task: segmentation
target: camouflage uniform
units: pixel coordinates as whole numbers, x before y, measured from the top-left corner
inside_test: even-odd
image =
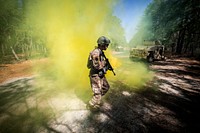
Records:
[[[98,107],[101,101],[102,96],[106,94],[110,87],[110,86],[105,76],[107,70],[105,69],[106,67],[106,63],[104,55],[102,50],[98,48],[95,48],[90,54],[88,61],[88,62],[90,66],[90,75],[89,73],[91,87],[94,93],[92,98],[89,102],[89,105],[94,107]]]

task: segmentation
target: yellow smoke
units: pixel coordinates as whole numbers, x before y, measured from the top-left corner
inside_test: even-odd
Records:
[[[41,0],[43,1],[38,1],[34,4],[29,5],[30,7],[27,14],[33,25],[38,25],[41,27],[41,31],[43,32],[47,42],[47,46],[50,56],[48,63],[42,67],[42,72],[44,72],[45,77],[42,79],[48,78],[52,79],[58,90],[59,89],[68,89],[76,87],[82,88],[82,89],[90,87],[89,85],[88,70],[86,66],[88,56],[90,51],[96,46],[96,42],[99,36],[108,35],[107,31],[105,30],[106,24],[105,19],[111,13],[113,4],[112,0],[74,0]],[[43,80],[39,82],[44,82]]]
[[[40,85],[44,84],[46,88],[52,88],[56,90],[60,89],[69,90],[74,88],[85,89],[90,88],[88,75],[89,71],[86,66],[89,53],[97,44],[96,42],[99,36],[105,35],[109,37],[108,31],[106,30],[106,26],[109,22],[104,20],[108,20],[108,16],[112,14],[112,9],[114,1],[110,0],[56,0],[43,0],[31,5],[27,13],[27,14],[33,25],[38,25],[41,27],[41,31],[44,35],[46,39],[47,43],[47,47],[50,54],[47,63],[40,68],[40,73],[41,71],[43,76],[37,81]],[[116,70],[117,76],[113,78],[112,72],[108,72],[108,78],[112,75],[112,80],[119,80],[124,82],[130,85],[140,85],[150,79],[149,73],[145,66],[136,64],[133,69],[131,66],[120,66],[124,63],[112,56],[110,49],[108,49],[106,53],[109,58],[111,63]]]
[[[116,77],[115,81],[119,81],[119,82],[124,84],[128,86],[129,87],[135,88],[139,88],[145,85],[146,85],[146,83],[152,79],[154,74],[153,72],[148,70],[147,65],[141,62],[134,62],[131,60],[125,60],[121,61],[121,64],[118,69],[118,73],[116,74],[121,75]]]

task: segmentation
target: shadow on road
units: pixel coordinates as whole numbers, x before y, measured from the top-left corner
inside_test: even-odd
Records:
[[[193,73],[190,68],[198,64],[188,64],[188,62],[176,61],[170,61],[168,62],[156,62],[150,65],[154,66],[157,65],[166,67],[168,66],[175,65],[182,66],[177,68],[173,67],[168,69],[162,68],[150,68],[159,73],[155,77],[155,79],[145,86],[139,88],[135,88],[122,83],[123,82],[117,81],[112,83],[111,88],[109,92],[104,99],[104,103],[100,111],[93,112],[87,117],[90,118],[80,122],[85,125],[79,130],[84,132],[107,133],[153,133],[157,132],[168,133],[197,133],[200,129],[200,121],[199,123],[200,115],[200,110],[198,107],[200,103],[200,89],[199,87],[200,83],[199,79],[200,73]],[[200,68],[196,66],[195,68]]]
[[[199,87],[200,83],[199,78],[199,74],[194,74],[188,71],[192,69],[184,69],[188,72],[180,72],[182,69],[176,69],[172,67],[171,69],[166,69],[166,66],[170,66],[174,63],[165,64],[159,64],[160,67],[152,67],[158,73],[155,77],[155,79],[143,87],[137,88],[133,86],[129,86],[119,81],[115,81],[111,82],[111,88],[105,97],[103,97],[103,104],[100,110],[95,112],[86,109],[84,104],[90,99],[87,97],[90,90],[84,91],[86,90],[73,91],[75,92],[72,97],[58,97],[56,93],[53,95],[48,97],[44,96],[49,94],[41,94],[39,90],[43,88],[35,88],[33,84],[35,80],[34,78],[23,78],[0,86],[0,132],[3,133],[39,133],[43,132],[56,133],[68,133],[72,132],[81,133],[153,133],[157,132],[162,133],[197,133],[200,129],[200,113],[199,115],[200,110],[198,107],[200,103],[200,96]],[[79,108],[69,108],[71,105],[78,104]],[[67,102],[70,99],[75,102]],[[182,68],[188,65],[181,65]],[[157,64],[152,64],[152,66],[156,66]]]
[[[39,98],[37,95],[37,89],[33,88],[32,84],[33,80],[33,78],[23,78],[25,79],[20,79],[2,86],[1,84],[0,89],[0,132],[3,133],[33,133],[46,131],[51,132],[55,132],[57,131],[50,127],[49,122],[50,121],[54,118],[54,115],[51,109],[47,107],[42,106],[44,107],[39,106],[39,104],[37,100]]]
[[[153,133],[157,132],[168,133],[180,133],[187,132],[194,133],[198,131],[199,127],[199,123],[198,121],[200,117],[198,113],[200,110],[196,107],[198,107],[200,98],[199,94],[194,94],[190,97],[188,97],[188,92],[183,92],[187,98],[184,98],[165,93],[158,90],[157,89],[158,86],[148,86],[136,90],[119,82],[115,82],[117,83],[113,83],[113,88],[109,93],[104,99],[104,104],[101,109],[97,112],[93,112],[83,121],[81,123],[86,125],[79,131],[89,132],[106,133]]]

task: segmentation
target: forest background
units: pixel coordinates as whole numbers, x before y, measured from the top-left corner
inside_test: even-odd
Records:
[[[112,14],[112,12],[107,12],[106,16],[104,16],[104,25],[100,28],[107,31],[106,34],[112,41],[111,47],[115,50],[117,47],[121,46],[131,48],[141,44],[145,40],[160,40],[164,46],[165,45],[166,49],[171,55],[188,56],[193,57],[200,58],[200,14],[200,2],[196,0],[155,0],[148,5],[140,22],[138,26],[137,33],[131,38],[130,42],[126,42],[124,31],[121,25],[121,20]],[[11,0],[7,1],[1,0],[0,17],[0,62],[3,63],[9,61],[9,58],[15,58],[16,60],[29,59],[37,57],[43,57],[49,55],[49,49],[47,36],[45,36],[45,31],[43,26],[37,21],[33,22],[34,15],[38,15],[32,11],[32,5],[37,5],[37,0],[30,1],[26,0],[21,0],[20,2],[15,0]]]

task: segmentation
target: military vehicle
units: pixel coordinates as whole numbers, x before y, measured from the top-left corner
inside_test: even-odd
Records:
[[[134,47],[136,48],[131,48],[129,57],[132,58],[143,58],[143,59],[145,58],[148,62],[152,62],[156,60],[163,60],[167,58],[164,55],[164,46],[158,41],[144,41],[142,45],[140,46]]]

